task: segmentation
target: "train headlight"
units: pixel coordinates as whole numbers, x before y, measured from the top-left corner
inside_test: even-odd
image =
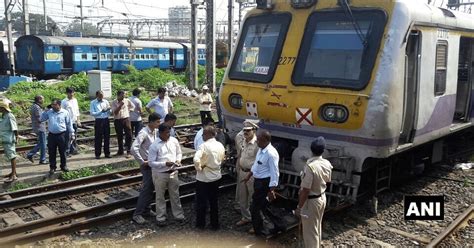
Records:
[[[347,108],[341,105],[339,105],[327,104],[322,106],[320,111],[320,115],[324,121],[331,122],[342,123],[348,120],[348,112]]]
[[[293,8],[308,8],[312,6],[317,3],[317,0],[291,0],[291,4]]]
[[[240,94],[232,93],[229,97],[229,103],[231,107],[238,109],[242,109],[243,105],[243,100],[241,95]]]

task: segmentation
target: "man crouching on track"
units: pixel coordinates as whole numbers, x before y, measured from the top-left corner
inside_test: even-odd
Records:
[[[205,229],[207,205],[210,204],[210,221],[212,230],[219,230],[218,211],[218,193],[219,179],[222,177],[221,172],[221,165],[225,157],[225,149],[223,145],[215,139],[216,131],[213,126],[206,126],[203,130],[203,138],[204,142],[197,151],[193,159],[197,173],[196,176],[196,227],[199,229]]]
[[[326,187],[326,183],[331,181],[332,164],[321,156],[325,148],[325,141],[323,137],[319,137],[311,143],[311,150],[314,156],[308,160],[301,175],[301,182],[299,196],[299,202],[294,214],[301,218],[303,227],[303,237],[305,247],[320,247],[322,231],[321,225],[326,203],[325,191]]]
[[[157,129],[160,124],[160,116],[156,113],[151,113],[148,118],[148,125],[140,131],[132,145],[131,152],[135,159],[139,162],[140,166],[140,170],[142,174],[142,186],[135,211],[132,218],[135,222],[139,224],[143,224],[146,222],[142,215],[145,213],[151,213],[149,206],[153,200],[154,185],[153,183],[152,172],[148,162],[148,156],[149,148],[154,141],[156,140],[157,136]]]
[[[173,216],[179,223],[184,223],[185,219],[179,196],[179,188],[178,171],[176,167],[180,166],[182,155],[181,147],[177,139],[173,137],[170,137],[170,127],[166,125],[162,124],[159,127],[159,136],[150,147],[148,164],[152,169],[153,182],[155,186],[156,198],[156,218],[158,226],[163,226],[167,225],[166,216],[166,202],[164,197],[166,188],[168,190]]]

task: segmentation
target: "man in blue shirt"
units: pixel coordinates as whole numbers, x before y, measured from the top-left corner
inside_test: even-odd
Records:
[[[243,181],[247,182],[253,175],[254,179],[254,192],[252,196],[252,202],[250,207],[253,229],[249,232],[254,232],[256,235],[269,234],[264,232],[263,220],[260,213],[264,212],[271,218],[267,212],[267,205],[275,199],[275,189],[278,185],[279,177],[279,170],[278,166],[279,160],[279,155],[276,149],[271,145],[271,134],[265,130],[260,130],[257,135],[257,145],[259,148],[255,161],[252,166],[251,171]]]
[[[71,119],[67,110],[61,109],[61,100],[57,99],[54,99],[49,107],[48,105],[49,110],[42,113],[40,121],[43,122],[48,121],[48,152],[49,156],[50,170],[49,174],[52,175],[56,170],[56,151],[59,150],[60,160],[60,167],[63,172],[68,172],[66,161],[66,150],[67,146],[66,142],[67,138],[72,141],[75,137],[75,135]],[[67,134],[71,137],[66,137]]]
[[[96,99],[91,102],[90,109],[90,113],[95,119],[95,158],[100,159],[101,152],[102,148],[102,139],[104,144],[104,154],[106,158],[111,158],[110,153],[110,133],[109,116],[111,112],[111,106],[107,100],[103,98],[103,93],[100,89],[96,93]]]

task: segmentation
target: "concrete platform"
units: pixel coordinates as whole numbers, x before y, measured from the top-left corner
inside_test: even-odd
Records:
[[[6,191],[14,185],[20,183],[34,185],[49,181],[50,182],[58,181],[61,173],[59,166],[59,156],[57,159],[57,171],[53,176],[49,177],[49,164],[38,165],[39,161],[37,158],[34,164],[25,158],[24,154],[18,154],[17,163],[17,170],[18,180],[12,183],[6,183],[3,177],[11,172],[11,166],[1,154],[0,157],[0,193]],[[133,157],[128,159],[123,156],[112,156],[112,158],[105,158],[103,154],[102,154],[100,159],[95,159],[93,148],[86,146],[81,146],[80,154],[67,158],[67,165],[70,171],[88,167],[92,169],[105,165],[110,165],[113,169],[138,167]],[[194,156],[195,150],[190,148],[182,147],[183,159]],[[111,147],[111,154],[114,154],[118,151],[117,147]]]

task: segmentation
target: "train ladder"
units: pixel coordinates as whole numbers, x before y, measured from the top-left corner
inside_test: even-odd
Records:
[[[387,163],[387,164],[378,165],[376,168],[375,183],[375,193],[373,199],[373,210],[374,214],[377,214],[378,210],[378,194],[381,192],[390,188],[391,178],[391,163]]]

